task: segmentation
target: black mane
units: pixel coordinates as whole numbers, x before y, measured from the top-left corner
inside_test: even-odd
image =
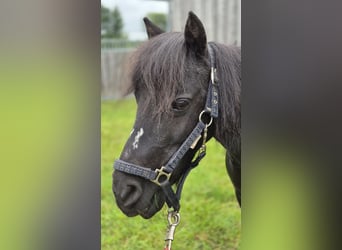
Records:
[[[240,47],[234,46],[228,46],[217,43],[213,43],[215,48],[217,73],[219,82],[219,115],[218,120],[216,123],[216,133],[215,137],[222,142],[230,142],[229,148],[240,148],[240,138],[241,122],[240,111],[241,75],[241,51]]]

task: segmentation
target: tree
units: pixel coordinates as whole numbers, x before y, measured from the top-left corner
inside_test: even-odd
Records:
[[[112,15],[112,34],[113,38],[122,38],[123,36],[123,22],[120,11],[119,11],[118,7],[115,7],[114,12],[113,10],[111,17]]]
[[[101,24],[106,23],[108,23],[110,20],[110,11],[109,9],[105,7],[101,4]]]
[[[120,11],[118,7],[115,7],[113,11],[101,5],[101,38],[126,38],[126,37],[123,32],[123,20]]]
[[[167,18],[166,14],[163,13],[151,12],[147,14],[147,17],[155,24],[160,28],[165,31],[167,30]]]
[[[107,34],[109,30],[110,24],[110,11],[109,9],[105,7],[101,4],[101,37],[105,37]]]

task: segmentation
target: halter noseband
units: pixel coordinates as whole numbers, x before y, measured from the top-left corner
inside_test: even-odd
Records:
[[[206,155],[206,140],[208,127],[212,124],[213,118],[218,118],[218,89],[216,75],[215,52],[213,48],[214,44],[208,43],[208,49],[210,61],[210,78],[206,102],[205,107],[199,115],[199,121],[193,130],[175,153],[173,154],[168,162],[160,168],[153,170],[130,163],[120,160],[116,160],[114,164],[114,169],[123,172],[133,175],[139,176],[151,181],[152,182],[161,187],[166,197],[166,202],[168,206],[173,208],[177,213],[180,209],[180,197],[184,182],[190,171],[199,164],[200,160]],[[203,133],[203,137],[202,144],[198,151],[196,159],[192,161],[178,182],[176,192],[174,192],[169,181],[172,174],[179,162],[190,148],[194,150]],[[202,116],[207,113],[210,117],[210,121],[207,123],[204,122]]]

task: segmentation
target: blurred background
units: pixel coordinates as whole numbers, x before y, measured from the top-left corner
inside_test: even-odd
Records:
[[[193,11],[201,20],[205,27],[208,41],[216,41],[227,44],[241,44],[241,3],[237,0],[206,0],[201,1],[189,0],[185,1],[177,0],[162,1],[148,0],[102,0],[101,5],[101,154],[101,246],[103,250],[120,249],[160,249],[165,245],[163,241],[166,227],[166,206],[151,219],[145,220],[140,217],[128,218],[117,208],[112,192],[112,184],[111,175],[113,171],[113,160],[119,156],[133,126],[136,109],[136,104],[133,97],[124,98],[124,92],[129,80],[128,75],[131,56],[138,46],[147,40],[143,18],[147,17],[164,31],[183,31],[189,11]],[[208,156],[201,163],[202,167],[198,168],[188,177],[182,197],[182,222],[178,228],[173,245],[174,249],[210,249],[235,250],[239,248],[241,227],[241,211],[236,200],[233,187],[226,172],[225,165],[225,149],[213,140],[208,143]]]
[[[205,27],[208,41],[215,41],[227,44],[241,44],[241,2],[238,0],[192,0],[185,1],[177,0],[101,0],[101,95],[102,99],[117,99],[122,97],[124,88],[127,81],[127,68],[130,54],[140,44],[147,39],[143,21],[143,17],[147,17],[165,31],[183,31],[189,11],[193,11],[201,20]]]
[[[121,150],[111,151],[114,144],[122,144],[115,129],[116,123],[126,124],[116,116],[122,107],[109,102],[101,102],[101,53],[101,32],[101,2],[92,0],[35,0],[31,1],[5,0],[0,2],[0,144],[0,249],[21,250],[72,249],[92,250],[101,248],[101,226],[108,226],[108,240],[116,241],[119,237],[115,232],[118,227],[104,222],[116,223],[115,219],[101,217],[101,208],[110,210],[112,215],[115,207],[110,188],[112,162]],[[288,0],[272,1],[243,1],[242,12],[243,81],[242,88],[242,175],[243,197],[241,250],[302,250],[341,249],[342,174],[341,167],[341,94],[342,70],[341,1]],[[213,238],[226,242],[227,235],[238,235],[238,230],[221,231],[236,220],[220,217],[211,223],[218,226],[215,237],[208,237],[207,228],[193,241],[184,240],[190,244],[208,242],[216,244]],[[140,16],[136,23],[139,32],[144,30],[140,19],[149,12],[169,12],[168,2],[140,0],[145,5],[165,4],[163,11],[150,8],[146,13],[139,14],[141,7],[131,9],[132,16]],[[117,5],[123,18],[123,32],[130,40],[141,40],[137,35],[129,35],[125,14],[118,1],[112,5],[102,2],[112,12]],[[205,193],[224,206],[220,209],[225,211],[227,194],[215,191]],[[208,6],[199,14],[206,27],[209,25],[203,16],[215,11]],[[206,209],[199,207],[199,213],[211,220],[218,210],[210,210],[211,214],[205,214]],[[100,160],[106,160],[106,178],[101,179]],[[155,222],[140,228],[144,236],[152,234],[149,230]],[[105,193],[99,189],[103,184],[110,200],[102,205]],[[110,117],[101,125],[101,111]],[[183,223],[185,232],[196,232]],[[126,234],[128,243],[137,236]],[[136,245],[127,248],[123,246],[115,249],[138,249]],[[127,108],[134,114],[134,101]],[[110,152],[104,156],[101,151],[107,147]],[[206,5],[213,1],[201,0],[201,4]],[[198,249],[219,249],[198,246]],[[187,13],[185,7],[177,13]],[[180,24],[184,24],[186,14],[184,14]],[[100,133],[101,126],[109,130]],[[102,134],[109,138],[101,142]],[[151,245],[145,245],[143,249],[151,249]],[[229,182],[224,174],[222,181]],[[222,2],[228,1],[216,0],[217,5]],[[138,224],[130,221],[129,226]],[[107,108],[100,110],[104,103]],[[234,241],[228,240],[235,248]],[[160,233],[164,234],[164,224]],[[199,224],[202,218],[196,217]],[[187,0],[183,4],[193,3]],[[196,249],[193,244],[189,249]]]

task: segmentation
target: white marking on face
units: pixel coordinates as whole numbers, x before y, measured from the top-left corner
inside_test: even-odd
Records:
[[[143,128],[140,128],[140,129],[137,133],[134,140],[133,145],[132,143],[133,149],[137,149],[138,147],[139,141],[140,139],[144,133],[144,132]]]
[[[133,134],[134,130],[134,127],[130,133],[130,136]]]

